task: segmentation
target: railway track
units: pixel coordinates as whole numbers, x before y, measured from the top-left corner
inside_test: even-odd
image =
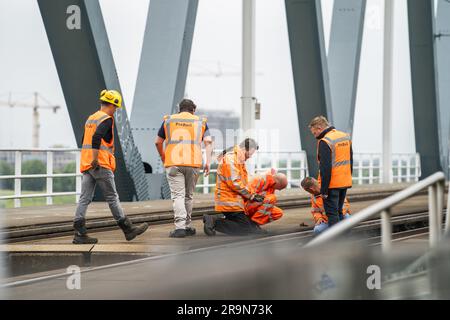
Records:
[[[90,267],[82,268],[82,272],[90,272],[122,267],[145,262],[159,261],[177,256],[193,254],[194,253],[214,251],[225,248],[244,247],[252,248],[253,247],[269,245],[291,245],[302,246],[315,236],[312,230],[276,235],[266,236],[223,244],[192,249],[181,252],[175,253],[164,254],[95,267]],[[393,240],[398,241],[419,235],[428,233],[428,212],[421,212],[419,213],[397,215],[392,218],[393,232]],[[381,226],[381,219],[374,219],[362,223],[353,229],[350,235],[353,241],[364,242],[371,246],[378,246],[381,242],[380,230]],[[24,280],[14,280],[6,283],[3,287],[13,287],[31,284],[38,282],[64,277],[68,274],[59,272],[37,277],[28,277]]]
[[[65,222],[38,224],[16,227],[5,228],[0,230],[0,243],[10,243],[65,236],[73,234],[73,228],[72,221]],[[174,214],[170,211],[157,212],[140,214],[136,214],[129,216],[133,223],[139,223],[146,222],[153,225],[172,223]],[[99,218],[90,219],[87,223],[87,227],[90,232],[100,232],[113,230],[117,228],[115,220],[111,217]],[[350,195],[349,199],[351,203],[384,199],[395,192],[390,191],[380,191],[373,193],[366,193]],[[288,209],[305,208],[310,206],[310,199],[304,198],[295,198],[283,199],[279,201],[278,206],[284,209]],[[196,208],[191,216],[195,219],[200,219],[205,214],[215,214],[214,207]],[[419,195],[425,195],[426,191],[416,194]]]

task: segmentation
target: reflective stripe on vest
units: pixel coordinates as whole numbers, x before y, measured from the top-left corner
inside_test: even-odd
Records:
[[[324,141],[330,149],[331,153],[331,179],[328,187],[331,189],[336,188],[348,188],[352,186],[351,161],[351,139],[349,135],[343,132],[334,129],[330,131],[319,141],[318,146],[319,148],[320,141]],[[319,155],[318,153],[318,160],[320,163]]]
[[[335,147],[338,143],[346,141],[350,141],[350,137],[348,135],[344,136],[344,137],[333,140],[332,139],[328,137],[324,137],[323,139],[328,141],[328,145],[331,147],[332,155],[332,166],[333,168],[346,165],[350,165],[352,161],[348,160],[340,162],[336,162],[336,154]]]
[[[98,111],[91,115],[85,123],[84,130],[84,136],[82,144],[80,159],[80,171],[84,172],[92,168],[91,164],[93,160],[92,144],[92,139],[99,125],[104,121],[109,118],[114,119],[103,111]],[[111,142],[107,143],[104,139],[101,139],[100,145],[98,151],[98,162],[99,166],[103,167],[112,171],[114,171],[116,167],[116,163],[114,155],[114,120],[112,123],[112,133]]]
[[[102,121],[110,117],[109,115],[106,115],[96,120],[87,120],[85,124],[86,125],[90,124],[94,124],[98,126]]]
[[[113,148],[110,148],[103,145],[102,146],[101,144],[100,149],[103,150],[110,152],[112,155],[113,153]],[[92,146],[93,145],[82,145],[82,149],[93,149]]]
[[[237,202],[227,202],[221,201],[217,201],[216,200],[215,205],[218,206],[232,207],[236,206],[241,208],[244,209],[244,207],[243,203]]]
[[[193,119],[181,119],[177,118],[173,119],[170,115],[165,121],[167,130],[167,136],[166,136],[168,145],[169,144],[180,144],[178,143],[187,144],[200,144],[202,141],[202,137],[201,132],[202,134],[203,123],[205,122],[204,118],[200,118],[199,120]],[[198,123],[196,133],[196,137],[198,137],[198,140],[172,140],[171,138],[170,123],[195,123],[197,122]]]
[[[164,165],[165,167],[176,166],[184,166],[201,167],[202,163],[202,154],[201,149],[202,137],[202,133],[205,129],[206,125],[206,118],[195,116],[189,113],[183,113],[164,117],[164,128],[166,137],[165,160]]]
[[[234,212],[245,211],[244,198],[242,197],[249,196],[249,192],[241,188],[238,183],[232,180],[240,179],[245,187],[248,184],[245,166],[237,165],[238,157],[238,147],[234,146],[232,152],[228,152],[221,160],[217,169],[217,174],[215,196],[215,210],[221,212]]]
[[[246,190],[240,187],[239,184],[234,180],[242,180],[242,178],[236,171],[234,167],[234,160],[232,160],[229,165],[231,174],[230,180],[233,182],[233,186],[237,189],[244,195],[249,195],[249,192]]]

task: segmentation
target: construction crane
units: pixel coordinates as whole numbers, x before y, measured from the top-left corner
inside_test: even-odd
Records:
[[[193,61],[193,65],[197,65],[197,69],[200,68],[204,71],[190,71],[188,76],[195,77],[206,77],[221,78],[225,76],[228,77],[238,77],[242,75],[242,72],[236,71],[228,72],[224,72],[222,66],[223,65],[220,61],[216,61],[216,66],[210,67],[205,67],[205,64],[211,66],[214,62],[207,62]],[[254,99],[256,100],[255,107],[255,119],[260,121],[261,115],[261,105],[255,97]],[[256,72],[254,76],[261,76],[264,74],[260,72]],[[228,65],[228,68],[236,69],[236,67]],[[187,98],[187,92],[186,95]]]
[[[56,113],[61,107],[57,105],[52,105],[41,95],[37,92],[33,92],[33,103],[26,103],[19,101],[13,101],[11,92],[9,95],[8,101],[0,101],[0,106],[6,106],[11,108],[16,107],[33,108],[33,116],[32,121],[33,119],[32,138],[32,144],[33,148],[39,148],[40,124],[39,120],[40,116],[39,111],[41,109],[49,109]],[[46,105],[39,104],[41,99]]]
[[[242,74],[240,71],[224,72],[222,66],[226,66],[230,69],[238,69],[234,66],[223,64],[219,61],[211,62],[213,61],[193,61],[192,64],[198,69],[203,69],[203,71],[190,71],[188,76],[199,77],[209,77],[220,78],[226,76],[234,76],[238,77]],[[260,76],[264,74],[260,72],[256,72],[256,76]],[[211,67],[205,67],[205,65],[213,66]]]

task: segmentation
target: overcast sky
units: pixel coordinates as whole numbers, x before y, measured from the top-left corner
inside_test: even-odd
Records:
[[[38,91],[52,103],[64,106],[57,115],[47,111],[41,111],[41,148],[59,144],[72,147],[76,145],[58,78],[36,0],[1,0],[0,5],[0,68],[2,76],[0,80],[0,100],[6,100],[5,94],[12,90],[14,100],[24,99],[31,103],[31,92]],[[203,109],[231,109],[240,112],[241,78],[232,74],[241,71],[241,0],[200,0],[191,55],[190,74],[187,81],[186,92]],[[281,150],[298,150],[300,146],[284,2],[283,0],[256,0],[256,69],[259,74],[256,80],[256,96],[262,104],[262,118],[257,123],[257,128],[280,129]],[[381,152],[382,66],[382,40],[383,0],[368,0],[355,118],[354,141],[355,152]],[[132,103],[149,0],[100,0],[101,5],[125,101],[130,113]],[[395,5],[395,21],[394,100],[393,121],[394,125],[393,152],[415,153],[408,45],[406,0],[396,0]],[[0,107],[0,148],[22,148],[31,146],[31,110]],[[333,0],[322,0],[325,34],[328,41]],[[225,74],[221,77],[199,77],[194,74],[208,70],[215,73],[219,62]]]

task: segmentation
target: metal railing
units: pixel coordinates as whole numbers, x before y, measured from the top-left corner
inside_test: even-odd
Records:
[[[382,180],[383,175],[382,160],[382,154],[376,153],[354,153],[353,182],[360,185],[365,184],[384,183]],[[392,181],[391,181],[385,183],[398,182],[417,182],[421,175],[421,170],[420,155],[418,154],[393,153],[392,156]]]
[[[423,180],[395,194],[364,209],[358,213],[334,226],[308,243],[305,247],[313,247],[327,243],[350,230],[362,222],[381,214],[381,230],[382,248],[385,253],[389,252],[391,248],[392,238],[391,208],[395,205],[413,196],[424,189],[428,187],[429,207],[429,237],[430,246],[434,247],[442,236],[442,215],[444,202],[445,176],[444,172],[438,172]],[[447,214],[446,219],[445,232],[448,233],[450,227],[449,218],[449,210],[447,206]]]
[[[308,171],[306,153],[303,151],[296,152],[288,151],[281,151],[277,152],[257,152],[254,157],[249,160],[248,166],[250,174],[261,174],[273,168],[275,168],[278,172],[286,174],[288,181],[288,188],[299,187],[301,180],[308,176]],[[214,190],[215,186],[215,177],[217,162],[213,162],[213,169],[210,170],[210,175],[205,177],[206,176],[201,175],[201,182],[196,185],[197,191],[207,194]],[[214,150],[214,155],[219,153],[223,150]]]
[[[53,204],[53,198],[59,196],[68,196],[75,195],[76,202],[78,202],[81,191],[81,175],[78,171],[80,162],[79,149],[54,148],[50,149],[22,149],[18,150],[14,149],[1,149],[0,153],[14,153],[14,175],[0,175],[0,182],[10,179],[14,179],[14,194],[12,195],[0,196],[0,200],[7,200],[14,199],[14,207],[21,207],[21,200],[28,198],[40,198],[45,197],[47,206]],[[46,174],[22,174],[23,153],[40,154],[45,154],[46,170]],[[54,173],[54,155],[57,153],[70,153],[74,154],[75,170],[77,172],[71,173]],[[35,179],[38,178],[46,178],[46,188],[45,192],[38,192],[27,194],[22,194],[22,179]],[[53,192],[53,183],[55,178],[62,178],[65,177],[75,177],[75,191],[63,192]]]
[[[306,159],[306,153],[303,151],[298,152],[290,151],[283,151],[281,152],[258,152],[253,160],[254,170],[250,170],[250,174],[255,174],[262,173],[271,168],[274,168],[287,175],[289,183],[287,188],[299,187],[301,180],[309,174]],[[357,185],[383,183],[382,178],[383,170],[381,161],[382,155],[378,153],[354,153],[353,183]],[[388,183],[397,182],[418,182],[421,175],[420,155],[418,153],[412,154],[397,153],[392,155],[393,166],[392,169],[392,180]],[[215,188],[215,178],[207,177],[202,177],[196,191],[208,194]],[[211,172],[213,176],[216,170],[212,168]],[[215,150],[216,153],[221,151]]]
[[[0,149],[0,159],[14,166],[14,173],[0,176],[0,184],[9,179],[14,179],[14,189],[11,194],[5,195],[0,194],[0,201],[14,199],[14,207],[22,207],[21,199],[46,197],[46,204],[51,205],[54,197],[75,195],[76,203],[81,192],[81,175],[78,171],[79,163],[79,149],[52,148],[54,149]],[[305,151],[289,151],[269,152],[259,151],[249,162],[250,174],[260,174],[272,168],[277,169],[280,173],[285,173],[288,179],[288,188],[298,188],[302,179],[308,175],[307,159]],[[381,154],[369,153],[361,154],[355,153],[354,158],[354,165],[353,180],[354,184],[372,184],[382,182]],[[393,154],[393,182],[409,182],[418,181],[420,174],[420,158],[418,154]],[[35,157],[39,155],[42,162],[46,164],[46,173],[34,174],[22,174],[23,155],[31,152]],[[74,157],[71,161],[75,163],[76,168],[73,173],[54,173],[54,156],[59,153],[73,153]],[[215,176],[217,163],[213,163],[211,173],[207,178],[201,175],[195,191],[207,194],[213,192],[215,187]],[[46,188],[45,192],[22,193],[22,179],[42,178],[46,179]],[[75,177],[75,190],[66,192],[54,192],[53,183],[55,178],[63,177]],[[215,150],[216,155],[222,150]]]

